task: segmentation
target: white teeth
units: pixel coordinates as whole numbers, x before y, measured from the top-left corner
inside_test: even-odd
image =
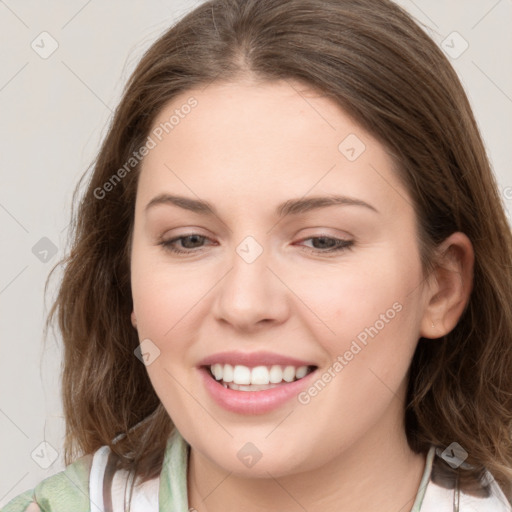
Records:
[[[233,382],[237,384],[251,384],[251,369],[245,366],[239,365],[234,366],[233,378]]]
[[[259,366],[252,368],[241,365],[237,365],[233,366],[228,364],[223,365],[218,363],[210,367],[211,372],[215,379],[224,383],[233,383],[232,389],[238,389],[240,385],[240,390],[252,390],[250,389],[241,389],[250,386],[266,386],[270,384],[279,384],[284,381],[289,382],[303,378],[308,374],[308,366],[303,366],[299,367],[274,365],[270,367],[264,366]]]
[[[269,382],[272,383],[280,383],[283,379],[283,371],[281,367],[275,365],[271,367],[269,374]]]
[[[298,367],[295,373],[296,378],[299,379],[303,378],[308,373],[308,369],[307,366]]]
[[[277,386],[277,384],[259,385],[239,385],[232,383],[223,383],[223,386],[230,389],[240,391],[260,391],[272,388]]]
[[[264,366],[254,367],[251,371],[251,384],[256,385],[261,385],[269,383],[269,373],[268,369]]]
[[[234,371],[232,366],[228,364],[227,364],[223,366],[223,371],[222,380],[227,383],[232,382],[233,382],[234,375]]]
[[[287,366],[284,371],[283,374],[283,380],[285,380],[287,382],[292,382],[295,378],[295,368],[292,366]]]
[[[223,367],[219,364],[214,364],[211,368],[211,370],[216,380],[221,380],[223,377]]]

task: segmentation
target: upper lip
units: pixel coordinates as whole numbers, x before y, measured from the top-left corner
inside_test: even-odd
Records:
[[[297,367],[304,366],[315,366],[313,363],[287,356],[270,352],[262,351],[249,353],[237,351],[226,351],[210,355],[199,362],[198,366],[211,366],[215,364],[222,364],[241,365],[249,367],[278,365],[285,366],[293,366]]]

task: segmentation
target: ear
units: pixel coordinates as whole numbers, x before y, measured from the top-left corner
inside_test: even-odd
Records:
[[[426,298],[426,306],[421,323],[420,336],[433,339],[440,338],[453,330],[457,324],[467,305],[473,288],[474,254],[472,243],[464,233],[456,232],[449,237],[438,247],[438,257],[435,270],[428,281],[428,292]]]
[[[131,321],[132,325],[136,330],[137,328],[137,323],[136,316],[134,312],[135,311],[132,311],[131,316]]]

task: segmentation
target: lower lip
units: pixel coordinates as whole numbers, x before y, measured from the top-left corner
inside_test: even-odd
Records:
[[[270,389],[259,391],[239,391],[226,388],[212,377],[208,369],[202,367],[199,370],[207,390],[215,402],[226,410],[241,414],[262,414],[273,410],[299,394],[304,388],[308,386],[316,370],[310,373],[301,379],[290,383],[282,384]]]

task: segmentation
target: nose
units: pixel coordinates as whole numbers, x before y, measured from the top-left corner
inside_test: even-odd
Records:
[[[289,290],[283,283],[283,277],[279,275],[279,270],[272,267],[270,252],[249,238],[246,243],[242,242],[236,249],[231,261],[231,268],[216,288],[216,295],[213,306],[213,313],[217,321],[223,322],[228,324],[238,331],[251,331],[258,330],[265,326],[278,325],[284,322],[289,315],[290,301]]]

